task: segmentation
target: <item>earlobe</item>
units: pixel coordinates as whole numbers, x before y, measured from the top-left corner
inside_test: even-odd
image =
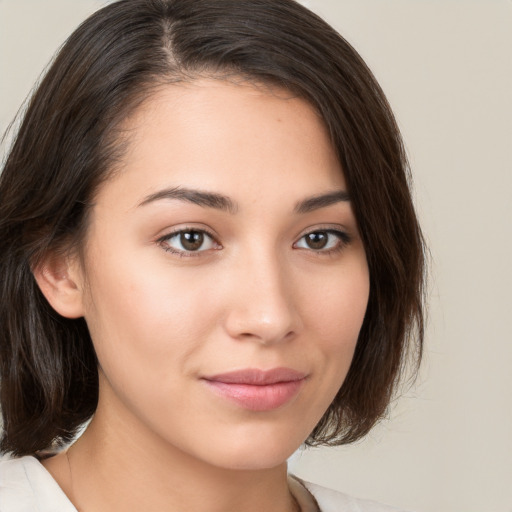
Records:
[[[82,281],[77,264],[74,259],[64,255],[49,255],[33,268],[33,275],[41,291],[55,311],[66,318],[78,318],[84,316]]]

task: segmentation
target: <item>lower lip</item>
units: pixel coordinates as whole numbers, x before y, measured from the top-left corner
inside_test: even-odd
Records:
[[[267,411],[279,408],[292,400],[298,393],[305,379],[282,382],[265,385],[256,385],[233,383],[227,383],[216,381],[205,380],[206,384],[217,394],[227,399],[248,410],[257,411]]]

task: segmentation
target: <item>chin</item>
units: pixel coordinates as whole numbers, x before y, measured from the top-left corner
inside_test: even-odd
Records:
[[[266,436],[263,432],[259,435],[252,435],[249,433],[242,434],[230,439],[223,443],[217,443],[214,452],[210,447],[209,460],[215,465],[226,469],[237,470],[264,470],[278,467],[286,463],[287,459],[296,451],[303,441],[302,437],[294,442],[290,434],[286,437],[281,436],[268,433]]]

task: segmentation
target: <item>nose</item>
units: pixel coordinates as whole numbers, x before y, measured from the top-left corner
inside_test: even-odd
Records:
[[[298,306],[294,292],[294,285],[291,274],[275,254],[263,255],[254,255],[244,264],[237,265],[232,271],[231,291],[232,297],[225,321],[225,329],[231,337],[240,340],[251,340],[264,345],[269,345],[290,340],[298,334],[302,327]]]

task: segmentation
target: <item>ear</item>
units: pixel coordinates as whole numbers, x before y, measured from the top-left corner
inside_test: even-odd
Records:
[[[78,262],[78,258],[63,254],[57,254],[53,253],[46,256],[33,270],[33,274],[38,285],[41,291],[55,311],[65,318],[78,318],[84,316],[83,299],[83,280]]]

